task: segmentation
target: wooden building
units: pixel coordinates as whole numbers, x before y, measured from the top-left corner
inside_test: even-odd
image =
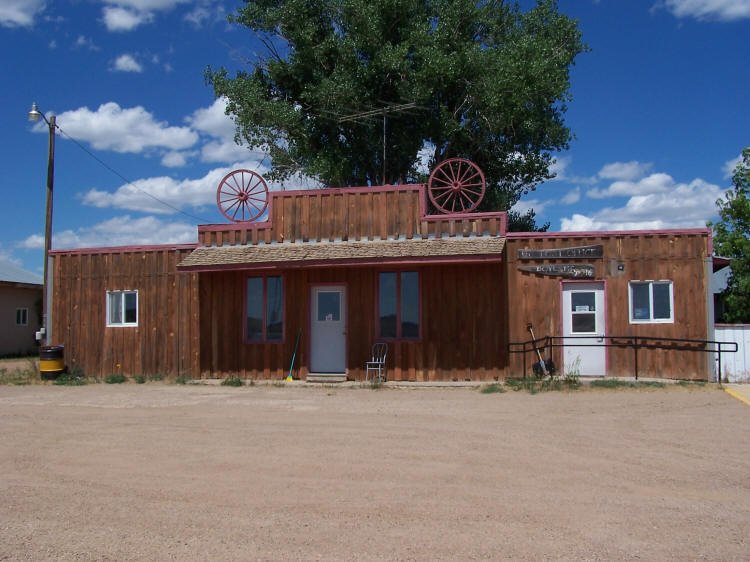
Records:
[[[557,336],[550,353],[561,371],[576,370],[584,375],[612,376],[633,374],[633,348],[584,346],[574,336],[613,343],[610,336],[708,340],[707,276],[712,255],[709,229],[656,232],[507,234],[505,212],[473,213],[485,187],[462,196],[469,173],[460,168],[448,182],[413,185],[269,192],[254,174],[236,185],[234,200],[222,201],[222,185],[237,178],[230,173],[219,188],[219,206],[234,223],[198,226],[198,245],[85,249],[54,252],[53,342],[65,346],[66,364],[100,376],[113,372],[215,378],[283,379],[295,356],[294,377],[309,380],[363,380],[365,363],[376,340],[388,342],[387,379],[415,381],[490,381],[531,372],[534,353],[510,353],[518,348],[512,344],[530,340],[529,323],[538,336]],[[641,375],[705,379],[711,375],[710,354],[671,349],[641,349],[636,354]]]

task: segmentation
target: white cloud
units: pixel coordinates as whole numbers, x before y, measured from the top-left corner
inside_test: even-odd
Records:
[[[35,16],[45,9],[46,5],[45,0],[3,0],[0,3],[0,26],[7,27],[29,27],[33,25]]]
[[[737,157],[727,161],[722,167],[722,171],[724,172],[724,178],[730,179],[734,173],[735,168],[739,165],[742,160],[742,154],[737,156]]]
[[[216,190],[222,178],[231,170],[241,168],[256,170],[264,174],[266,169],[260,168],[257,161],[247,161],[234,164],[230,167],[215,168],[199,179],[176,179],[166,176],[140,179],[121,186],[113,193],[107,191],[92,189],[82,195],[82,203],[99,208],[114,208],[158,214],[168,214],[176,212],[175,209],[159,203],[155,198],[167,202],[177,209],[196,208],[216,203]]]
[[[548,204],[552,203],[552,201],[545,201],[543,202],[537,199],[531,199],[525,200],[521,199],[512,208],[513,211],[517,212],[522,215],[532,209],[534,210],[537,216],[539,216],[543,213],[544,209]]]
[[[557,181],[566,179],[566,171],[571,161],[571,157],[558,157],[553,159],[549,169],[556,176],[551,180],[547,181]]]
[[[637,161],[631,161],[627,162],[615,162],[604,165],[598,173],[598,177],[603,179],[624,180],[630,181],[638,179],[644,176],[652,167],[652,163],[641,163]]]
[[[74,230],[64,230],[53,235],[53,249],[138,245],[193,243],[197,241],[197,230],[195,225],[182,222],[170,222],[151,216],[135,218],[126,215],[107,220],[89,227],[84,227]],[[43,237],[39,235],[32,235],[22,242],[21,246],[28,249],[39,249],[43,247]]]
[[[591,189],[586,193],[588,197],[595,199],[622,196],[627,196],[667,192],[675,188],[675,183],[672,177],[664,173],[654,173],[636,182],[623,180],[613,182],[609,187],[604,189],[596,188]]]
[[[581,196],[581,191],[579,187],[576,188],[567,192],[561,199],[561,203],[566,204],[575,204],[580,200]]]
[[[175,168],[184,166],[187,164],[188,158],[194,157],[197,153],[194,151],[171,151],[164,154],[161,161],[162,165],[169,168]]]
[[[212,139],[203,144],[201,151],[201,158],[204,162],[217,163],[227,163],[247,158],[251,152],[248,148],[234,143],[235,125],[233,118],[225,114],[226,106],[226,98],[217,98],[209,107],[196,110],[186,121],[196,130]],[[252,153],[261,154],[253,151]]]
[[[96,150],[111,150],[122,153],[139,153],[152,149],[182,150],[193,146],[198,140],[198,135],[188,127],[175,127],[156,120],[153,115],[142,107],[122,108],[115,102],[109,102],[100,106],[95,112],[85,107],[59,114],[57,122],[63,130],[73,138],[90,143]],[[33,131],[47,132],[46,126],[37,124]]]
[[[226,10],[224,6],[218,3],[213,2],[210,0],[206,0],[185,15],[184,19],[196,27],[201,27],[206,23],[220,22],[226,20]]]
[[[125,54],[118,56],[113,63],[112,68],[114,71],[125,72],[131,72],[140,73],[144,70],[142,66],[131,54]]]
[[[750,18],[750,0],[663,0],[663,3],[669,11],[678,18],[691,17],[700,20],[714,20],[727,22]]]
[[[130,31],[145,23],[148,23],[153,20],[153,14],[139,12],[115,6],[108,6],[103,9],[103,20],[106,27],[109,31],[119,32]]]
[[[621,207],[608,207],[589,214],[575,214],[568,218],[562,218],[561,231],[662,229],[671,228],[703,227],[715,214],[715,201],[724,194],[723,188],[700,179],[695,179],[689,183],[676,183],[667,174],[653,174],[650,178],[656,176],[664,176],[670,180],[659,185],[665,186],[669,185],[669,189],[644,190],[639,193],[632,192],[627,203]]]
[[[92,38],[89,38],[83,35],[79,35],[76,40],[74,44],[74,48],[84,48],[88,49],[92,51],[99,51],[100,49],[94,42]]]
[[[190,2],[192,0],[103,0],[103,20],[108,31],[130,31],[143,24],[152,22],[155,17],[155,12],[170,10],[179,4]]]

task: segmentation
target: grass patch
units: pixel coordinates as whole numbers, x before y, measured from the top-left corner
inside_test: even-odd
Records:
[[[77,386],[86,385],[87,381],[81,370],[74,369],[69,372],[65,372],[60,375],[54,380],[53,384],[57,385],[72,386]]]
[[[221,385],[222,386],[227,386],[238,387],[243,386],[243,381],[239,377],[233,376],[235,377],[229,377],[222,380]]]
[[[146,377],[143,375],[136,375],[132,378],[134,378],[134,382],[137,384],[144,384],[146,381]]]
[[[37,362],[35,357],[28,358],[24,367],[15,366],[10,368],[6,367],[2,367],[0,362],[0,385],[22,385],[37,384],[42,382]]]
[[[574,374],[567,374],[562,377],[556,376],[552,376],[543,379],[527,378],[510,378],[505,381],[506,386],[515,391],[525,391],[531,394],[536,394],[540,392],[561,391],[565,391],[576,390],[582,387],[578,376]]]
[[[127,378],[124,374],[120,373],[113,373],[106,376],[104,380],[105,384],[121,384],[126,382]]]
[[[598,379],[590,381],[590,387],[595,388],[613,389],[626,388],[636,389],[639,388],[663,388],[667,385],[663,382],[657,381],[633,381],[614,379]]]
[[[176,377],[174,382],[179,385],[183,385],[187,384],[190,380],[189,378],[183,375],[180,375]]]
[[[161,381],[164,379],[164,375],[161,373],[155,373],[148,375],[148,380],[151,381]]]
[[[686,388],[695,387],[704,387],[708,384],[706,381],[698,380],[679,380],[676,384],[682,387],[688,387]]]
[[[483,394],[503,393],[507,392],[501,383],[493,383],[482,387],[480,391]]]

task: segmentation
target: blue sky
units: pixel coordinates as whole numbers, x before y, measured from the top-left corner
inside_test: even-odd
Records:
[[[26,115],[34,101],[44,113],[55,112],[63,134],[57,136],[53,248],[195,242],[197,223],[225,222],[215,206],[216,186],[225,173],[242,166],[262,171],[268,160],[233,144],[233,126],[202,77],[206,66],[244,69],[261,50],[247,30],[226,24],[226,18],[241,2],[209,0],[1,0],[0,5],[0,47],[3,75],[0,120],[3,208],[0,223],[0,258],[37,273],[41,273],[47,152],[47,127],[28,123]],[[566,120],[576,137],[569,150],[556,156],[557,177],[523,199],[519,209],[534,206],[541,222],[550,221],[552,230],[588,230],[696,227],[715,217],[715,201],[730,184],[729,173],[744,146],[750,146],[750,0],[559,0],[559,10],[577,19],[590,50],[579,57],[572,73],[572,95]]]

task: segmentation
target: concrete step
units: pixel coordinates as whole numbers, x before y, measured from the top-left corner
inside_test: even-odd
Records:
[[[338,373],[309,373],[306,378],[306,382],[321,383],[339,383],[346,382],[347,378],[346,374]]]

